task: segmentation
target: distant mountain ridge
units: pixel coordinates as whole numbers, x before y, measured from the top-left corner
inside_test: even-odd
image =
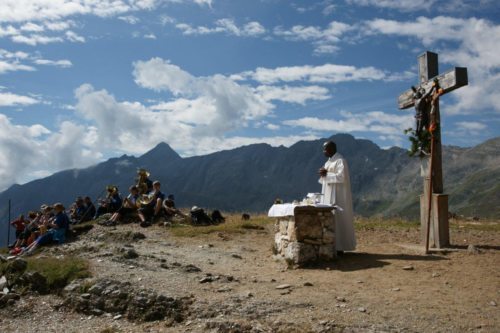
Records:
[[[234,211],[262,212],[267,210],[277,197],[287,201],[303,198],[306,193],[320,191],[317,171],[325,161],[322,151],[322,144],[325,139],[310,141],[300,141],[289,147],[273,147],[267,144],[255,144],[201,156],[182,158],[167,143],[161,143],[140,157],[124,155],[87,168],[62,171],[45,178],[36,180],[23,185],[14,185],[0,194],[0,232],[5,235],[8,199],[12,199],[12,216],[37,208],[42,204],[60,201],[69,206],[77,195],[89,195],[93,198],[103,194],[103,189],[110,184],[118,185],[123,195],[134,181],[137,168],[143,167],[150,171],[153,179],[161,180],[165,194],[174,193],[179,207],[199,206]],[[369,140],[357,139],[347,134],[338,134],[331,137],[337,144],[339,152],[347,159],[350,169],[355,213],[362,215],[395,215],[414,218],[418,215],[418,196],[422,188],[418,158],[409,158],[405,150],[397,147],[384,150]],[[500,136],[471,148],[444,146],[443,158],[445,193],[450,194],[450,210],[458,213],[486,217],[500,217]]]

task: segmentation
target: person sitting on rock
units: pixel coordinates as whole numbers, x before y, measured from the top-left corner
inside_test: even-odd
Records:
[[[100,205],[97,210],[95,218],[97,218],[102,215],[106,213],[113,213],[117,211],[122,205],[122,199],[120,193],[119,195],[118,187],[110,185],[106,188],[107,192],[106,199],[100,201]]]
[[[163,209],[167,220],[169,220],[175,216],[178,215],[182,217],[186,217],[186,215],[176,208],[175,203],[175,198],[173,194],[169,194],[165,200],[163,202]]]
[[[115,225],[123,217],[127,215],[135,214],[137,212],[139,195],[139,191],[138,186],[134,185],[129,188],[130,194],[124,199],[122,207],[116,212],[112,215],[110,219],[103,224],[107,226],[111,226]]]
[[[84,199],[84,204],[85,208],[84,213],[81,219],[81,222],[86,222],[92,220],[92,219],[96,214],[96,209],[94,204],[89,196],[86,196]]]
[[[38,246],[48,244],[52,242],[56,242],[60,244],[64,243],[66,239],[66,234],[69,228],[70,222],[69,217],[66,215],[64,206],[60,203],[56,203],[53,207],[55,212],[55,219],[46,226],[51,228],[45,234],[40,236],[31,244],[20,253],[28,255],[32,253]]]
[[[141,226],[148,226],[152,224],[152,220],[159,216],[162,208],[162,204],[165,197],[161,190],[161,185],[159,181],[153,181],[153,191],[148,194],[147,197],[141,199],[142,201],[141,203],[142,207],[138,209],[138,215],[141,222]]]
[[[75,201],[70,210],[71,223],[75,224],[81,222],[83,215],[84,217],[85,212],[85,208],[84,201],[82,197],[77,197]]]

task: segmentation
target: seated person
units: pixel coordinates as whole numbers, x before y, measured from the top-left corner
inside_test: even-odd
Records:
[[[97,210],[95,218],[97,218],[102,215],[106,213],[113,213],[117,211],[122,205],[122,199],[116,186],[107,186],[107,195],[105,200],[101,200],[100,205]]]
[[[82,197],[77,197],[75,201],[70,210],[70,212],[71,222],[75,224],[81,222],[81,220],[85,213],[85,208],[84,201]]]
[[[66,215],[64,206],[60,203],[56,203],[53,207],[55,212],[54,220],[50,219],[47,223],[47,227],[51,229],[46,232],[46,233],[40,236],[20,254],[31,254],[38,246],[48,244],[52,242],[56,242],[60,244],[64,243],[66,239],[66,234],[68,230],[69,226],[69,217]]]
[[[81,219],[81,222],[86,222],[92,220],[92,219],[96,214],[96,209],[92,201],[89,196],[86,196],[84,199],[84,204],[85,208],[84,213]]]
[[[137,212],[139,195],[139,191],[138,186],[134,185],[129,188],[130,194],[123,200],[123,204],[121,208],[113,214],[109,220],[104,223],[106,225],[115,225],[123,216],[135,213]]]
[[[142,223],[140,224],[150,225],[151,223],[150,219],[158,217],[161,211],[163,201],[165,197],[163,193],[160,191],[161,185],[159,181],[155,181],[153,184],[153,190],[148,196],[147,202],[143,204],[141,208],[138,209],[138,214],[140,219]]]
[[[179,209],[176,208],[175,203],[175,198],[173,194],[170,194],[166,197],[168,198],[163,201],[163,208],[166,218],[169,219],[175,216],[175,215],[179,215],[183,217],[186,217],[186,215],[182,213]]]
[[[18,239],[14,245],[14,252],[19,252],[19,248],[24,247],[30,244],[37,235],[39,231],[39,224],[40,214],[33,211],[28,212],[28,218],[25,223],[25,229],[19,235]],[[14,254],[16,253],[11,253]]]

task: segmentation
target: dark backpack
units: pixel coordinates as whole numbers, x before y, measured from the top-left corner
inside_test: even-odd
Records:
[[[198,209],[191,210],[191,216],[192,224],[195,225],[208,225],[214,223],[211,219],[205,212],[202,208],[196,208]]]
[[[225,221],[225,218],[224,218],[219,210],[214,210],[211,215],[211,218],[213,222],[217,224],[226,222]]]

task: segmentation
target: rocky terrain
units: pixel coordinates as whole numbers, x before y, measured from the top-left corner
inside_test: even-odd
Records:
[[[232,215],[224,225],[212,227],[169,226],[157,225],[145,229],[133,224],[105,227],[95,224],[83,228],[77,239],[63,246],[43,248],[33,256],[2,262],[4,294],[0,297],[0,332],[69,332],[427,332],[500,332],[500,252],[500,230],[498,222],[478,222],[452,221],[451,239],[454,246],[448,250],[423,256],[419,241],[418,225],[396,221],[358,219],[356,223],[358,246],[357,252],[345,254],[332,262],[302,269],[289,269],[285,262],[274,259],[271,249],[274,236],[273,220],[264,217],[254,218],[244,223]],[[47,259],[77,258],[87,263],[91,276],[68,281],[51,291],[44,276],[27,270],[25,259],[31,262]]]

